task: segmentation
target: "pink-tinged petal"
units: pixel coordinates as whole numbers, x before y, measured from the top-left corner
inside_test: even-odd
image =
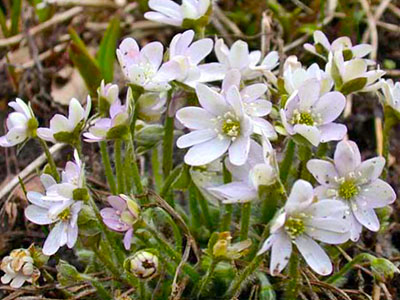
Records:
[[[378,179],[382,172],[385,165],[385,158],[381,157],[376,157],[363,161],[361,164],[356,170],[355,172],[361,177],[360,181],[365,184],[365,181],[371,182],[377,179]]]
[[[194,36],[194,31],[192,30],[188,30],[180,34],[175,35],[170,44],[170,48],[169,50],[170,54],[170,58],[172,58],[176,56],[177,55],[184,55],[186,50],[188,49],[193,40]]]
[[[235,86],[238,88],[240,88],[240,84],[241,76],[240,72],[237,70],[235,69],[228,72],[227,71],[225,78],[223,79],[222,86],[222,91],[226,94],[230,87]]]
[[[128,225],[127,224],[114,219],[103,219],[104,224],[111,229],[118,232],[124,232],[130,229],[132,227]]]
[[[84,119],[85,115],[85,111],[78,100],[76,98],[72,98],[69,104],[69,114],[68,116],[69,120],[70,128],[73,129],[77,126],[80,121]]]
[[[160,13],[156,12],[146,12],[144,15],[145,18],[151,21],[170,25],[175,26],[179,26],[181,25],[183,20],[182,17],[178,18],[171,18],[164,15]]]
[[[279,274],[286,266],[290,258],[292,251],[292,244],[290,239],[287,234],[282,231],[276,233],[276,239],[273,241],[272,246],[270,264],[270,271],[272,276]]]
[[[1,282],[4,284],[8,284],[14,277],[12,275],[5,273],[1,278]]]
[[[200,103],[202,107],[210,113],[216,116],[221,116],[225,114],[229,109],[229,108],[225,100],[222,95],[219,94],[213,90],[209,87],[203,84],[198,84],[196,87],[196,93],[198,97]]]
[[[60,247],[64,233],[64,226],[65,226],[63,222],[58,222],[50,232],[45,242],[42,250],[44,255],[50,256],[56,253]]]
[[[138,45],[135,39],[129,37],[127,38],[126,38],[120,43],[119,48],[123,57],[130,59],[133,59],[139,55],[140,50]]]
[[[22,287],[22,286],[28,278],[29,277],[27,277],[23,275],[19,274],[11,281],[10,286],[11,287],[15,289],[18,289]]]
[[[151,9],[159,12],[173,18],[179,18],[180,16],[180,6],[176,3],[170,0],[149,0],[148,5]]]
[[[126,250],[130,250],[131,246],[131,243],[133,234],[133,230],[132,228],[130,229],[125,233],[123,241],[124,246]]]
[[[299,105],[301,111],[306,111],[308,110],[316,103],[319,98],[321,87],[320,81],[319,81],[315,79],[310,79],[303,83],[303,84],[298,90],[298,95],[300,99]]]
[[[118,220],[120,219],[120,215],[121,211],[119,211],[119,214],[118,214],[116,209],[109,207],[107,207],[100,210],[100,214],[103,219],[111,219],[119,221]]]
[[[215,117],[205,110],[205,109],[197,107],[186,107],[179,110],[176,115],[177,119],[186,127],[192,129],[205,129],[213,127],[214,123],[210,120],[214,118]]]
[[[236,115],[240,117],[243,115],[244,111],[243,103],[241,97],[240,93],[237,87],[235,86],[231,86],[227,92],[226,99],[228,103],[232,106],[234,110]]]
[[[266,84],[258,83],[259,84],[255,84],[245,87],[242,91],[241,89],[241,94],[245,102],[251,102],[258,99],[263,96],[264,96],[268,89],[268,87]]]
[[[377,179],[371,183],[367,185],[362,186],[360,192],[357,196],[357,201],[359,206],[371,208],[381,208],[393,203],[397,197],[395,192],[389,184],[384,181],[380,179]]]
[[[309,266],[317,273],[324,276],[329,275],[332,271],[332,264],[329,257],[323,249],[311,238],[306,235],[301,235],[295,239],[295,243],[299,251]]]
[[[277,235],[273,234],[266,239],[262,245],[261,249],[257,252],[257,255],[261,255],[270,249],[275,241],[276,241]]]
[[[271,112],[272,104],[272,103],[266,100],[259,99],[249,103],[245,103],[245,110],[248,115],[258,117],[263,117],[267,115]]]
[[[314,126],[310,126],[302,124],[297,124],[293,127],[293,131],[298,134],[299,134],[309,141],[313,146],[318,146],[321,140],[321,134],[320,130],[316,127]]]
[[[209,188],[208,189],[215,197],[221,200],[224,204],[231,203],[243,203],[251,201],[257,199],[258,195],[257,191],[248,185],[243,182],[233,182],[221,186]]]
[[[286,116],[284,108],[280,110],[280,115],[282,123],[285,129],[289,135],[294,135],[295,133],[293,127],[288,121]]]
[[[169,82],[178,78],[181,72],[181,69],[179,63],[175,61],[170,61],[161,65],[160,69],[157,73],[153,78],[154,81],[165,82]]]
[[[178,148],[185,148],[202,143],[206,142],[216,137],[217,136],[217,132],[215,130],[211,129],[201,129],[203,130],[199,130],[193,131],[178,138],[177,143]]]
[[[51,224],[55,221],[50,218],[48,213],[48,209],[44,208],[34,205],[29,205],[25,210],[25,216],[27,219],[33,223],[40,225],[46,225]]]
[[[318,114],[321,119],[323,124],[327,124],[332,122],[338,118],[344,110],[346,102],[344,95],[339,92],[330,92],[325,94],[315,103],[313,107],[313,111]]]
[[[247,160],[250,148],[250,136],[240,136],[234,140],[229,148],[229,159],[232,164],[238,166],[243,165],[246,161]]]
[[[240,40],[235,42],[232,46],[230,50],[229,57],[230,66],[233,68],[239,69],[240,70],[249,66],[250,61],[248,45],[246,42]]]
[[[332,187],[337,186],[337,184],[336,180],[339,176],[334,165],[330,162],[323,160],[316,159],[312,159],[307,162],[307,168],[309,171],[319,183],[326,186],[330,186]]]
[[[27,199],[28,197],[29,202],[35,205],[44,209],[50,208],[49,207],[53,204],[54,204],[53,202],[42,200],[43,196],[43,194],[37,192],[31,191],[30,190],[27,194]]]
[[[320,139],[321,143],[324,143],[332,141],[339,141],[343,139],[347,133],[347,128],[345,125],[341,124],[334,123],[330,123],[318,127],[321,133],[321,137]]]
[[[373,49],[373,48],[371,45],[367,44],[359,44],[361,45],[357,45],[351,48],[352,52],[355,57],[360,58],[364,57],[370,53]]]
[[[229,139],[221,139],[218,137],[211,140],[201,144],[196,145],[190,148],[186,155],[184,159],[186,164],[194,166],[198,166],[205,165],[215,160],[223,155],[228,149],[231,142]]]
[[[336,149],[334,155],[334,160],[336,168],[338,171],[340,176],[346,176],[349,172],[353,172],[360,166],[361,162],[361,156],[357,144],[351,141],[342,141],[337,144]]]
[[[273,125],[263,118],[253,117],[252,120],[252,122],[254,126],[254,133],[259,134],[266,138],[273,140],[275,140],[277,138],[277,134]]]
[[[328,199],[324,199],[310,205],[305,211],[306,214],[312,216],[316,218],[325,218],[332,217],[339,218],[339,219],[343,217],[343,214],[349,215],[350,209],[344,202],[338,200]]]
[[[218,63],[208,63],[200,65],[198,67],[201,73],[198,82],[208,82],[223,80],[227,71],[227,67],[225,65]]]
[[[109,196],[107,199],[107,201],[113,208],[122,212],[122,211],[126,209],[127,205],[125,200],[118,196]]]
[[[200,63],[204,58],[210,54],[213,48],[213,42],[211,39],[207,38],[206,39],[202,39],[195,42],[190,46],[187,52],[188,57],[189,57],[192,64],[196,65]]]
[[[54,138],[54,133],[51,129],[47,128],[38,128],[37,131],[37,135],[42,139],[46,141],[52,142],[54,143],[56,142]]]
[[[227,66],[229,66],[230,65],[229,60],[229,49],[224,42],[224,40],[222,39],[218,39],[215,43],[215,48],[214,50],[216,55],[219,62]]]
[[[0,146],[3,147],[10,147],[14,146],[12,142],[11,144],[7,139],[6,136],[1,136],[0,139]]]
[[[144,59],[151,64],[154,70],[158,70],[160,66],[163,59],[163,45],[159,42],[152,42],[150,43],[145,45],[142,49],[140,53],[141,58]]]
[[[284,208],[287,213],[290,214],[301,211],[310,206],[313,200],[313,189],[312,185],[308,182],[304,180],[300,179],[295,182],[293,186],[287,201]]]
[[[352,210],[354,215],[358,222],[370,230],[376,232],[379,230],[380,226],[379,220],[373,208],[371,208],[363,207],[362,203],[358,203],[360,202],[358,201],[352,203]]]
[[[72,227],[68,227],[67,234],[67,242],[66,244],[69,249],[73,248],[76,243],[78,236],[78,226],[74,226]]]
[[[98,142],[106,139],[104,138],[106,137],[100,137],[96,136],[91,133],[85,133],[83,134],[84,138],[84,141],[89,143],[93,143]]]

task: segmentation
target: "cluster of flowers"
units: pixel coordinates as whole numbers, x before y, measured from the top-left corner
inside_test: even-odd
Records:
[[[347,105],[345,96],[355,92],[383,90],[385,104],[400,111],[400,84],[382,80],[384,72],[378,69],[370,69],[375,63],[365,58],[372,49],[369,45],[352,45],[349,38],[339,38],[331,44],[322,32],[315,31],[313,45],[307,43],[304,48],[327,61],[323,70],[316,63],[305,69],[293,55],[285,60],[282,77],[277,78],[275,70],[279,63],[278,53],[274,51],[263,57],[261,51],[250,51],[247,42],[237,41],[229,48],[222,39],[201,38],[194,42],[195,31],[188,30],[173,37],[166,54],[160,42],[150,42],[141,49],[133,38],[124,38],[117,51],[117,57],[130,87],[124,105],[119,98],[119,87],[114,84],[102,84],[99,89],[99,111],[95,118],[88,120],[92,103],[89,96],[85,110],[75,98],[69,104],[69,116],[56,115],[51,119],[49,128],[40,128],[30,107],[21,98],[9,104],[15,110],[7,119],[8,134],[0,138],[0,145],[6,147],[14,146],[32,138],[39,138],[45,141],[68,143],[79,149],[81,134],[88,143],[125,138],[130,135],[130,128],[133,117],[133,93],[139,95],[135,105],[139,110],[138,117],[148,121],[157,121],[165,110],[167,95],[172,90],[181,89],[197,96],[199,106],[180,107],[173,103],[168,113],[176,116],[177,126],[188,128],[190,132],[178,137],[177,148],[190,148],[183,159],[187,165],[222,168],[221,159],[232,176],[233,182],[219,185],[201,182],[199,189],[224,203],[243,203],[259,199],[260,186],[270,186],[279,180],[275,151],[271,143],[278,138],[278,133],[312,147],[332,141],[338,141],[333,161],[314,159],[308,160],[307,169],[320,185],[315,188],[308,182],[301,179],[295,182],[286,203],[270,224],[270,235],[258,253],[262,254],[271,248],[271,273],[276,274],[283,270],[287,264],[294,244],[312,269],[319,274],[326,275],[332,272],[331,260],[315,240],[330,244],[340,244],[349,240],[358,241],[363,226],[375,232],[381,226],[374,209],[391,204],[397,197],[389,184],[379,178],[385,165],[385,158],[377,157],[362,162],[358,146],[353,142],[344,140],[347,133],[346,125],[335,123]],[[88,195],[82,163],[76,151],[74,162],[68,161],[60,181],[47,174],[40,176],[46,193],[28,192],[27,196],[31,204],[25,209],[25,216],[34,223],[42,225],[54,225],[43,247],[43,254],[52,255],[65,245],[72,249],[78,237],[77,218]],[[181,6],[169,0],[150,0],[149,5],[155,12],[146,13],[146,18],[180,27],[188,20],[197,21],[206,16],[210,9],[210,1],[184,0]],[[100,211],[103,221],[112,231],[125,232],[124,243],[126,249],[130,248],[135,223],[140,213],[140,206],[130,197],[120,195],[107,198],[111,206]],[[7,259],[4,267],[7,283],[21,266],[10,268]],[[219,62],[202,63],[213,50]],[[280,107],[275,107],[267,98],[280,97]],[[221,86],[212,86],[207,83],[219,81]],[[273,124],[266,119],[275,108],[275,112],[270,119]]]

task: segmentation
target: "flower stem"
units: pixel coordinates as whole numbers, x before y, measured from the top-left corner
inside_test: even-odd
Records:
[[[107,145],[105,141],[103,141],[99,143],[100,147],[100,150],[105,171],[105,173],[111,192],[114,196],[117,192],[116,184],[114,176],[111,165],[109,154],[107,149]]]
[[[290,280],[287,285],[285,292],[285,299],[297,299],[298,293],[298,288],[299,268],[299,258],[297,253],[294,252],[293,251],[289,261],[289,276]]]
[[[159,153],[158,146],[155,146],[152,151],[151,161],[153,174],[154,176],[154,182],[156,190],[159,193],[161,191],[162,183],[162,175],[160,174],[160,170]]]
[[[203,196],[196,186],[193,183],[190,187],[190,189],[193,189],[193,191],[195,194],[201,209],[202,213],[204,217],[207,228],[211,231],[213,230],[213,224],[211,216],[209,210],[208,202],[207,201]]]
[[[312,152],[309,146],[299,146],[298,150],[298,154],[300,161],[300,169],[299,167],[300,174],[299,178],[309,181],[313,178],[312,177],[306,166],[308,161],[310,160],[312,156]]]
[[[164,178],[167,178],[171,171],[173,167],[173,148],[174,126],[174,116],[169,116],[169,112],[171,104],[172,93],[171,89],[168,93],[167,106],[167,110],[164,128],[165,132],[164,131],[163,146],[163,162],[162,160]]]
[[[144,195],[145,191],[144,187],[143,187],[139,170],[137,163],[136,153],[135,152],[134,143],[132,138],[129,139],[130,143],[130,149],[132,158],[131,159],[132,161],[130,166],[131,168],[131,174],[133,177],[133,181],[136,187],[137,192],[140,196],[140,200],[141,204],[145,204],[148,203],[148,199],[147,195]]]
[[[55,162],[51,154],[46,142],[40,138],[38,138],[39,141],[44,151],[48,162],[51,169],[52,175],[57,182],[59,182],[60,178]]]
[[[295,152],[295,142],[291,139],[290,139],[287,144],[286,146],[284,159],[282,161],[280,165],[280,178],[282,183],[285,184],[286,182],[291,169]]]
[[[212,276],[219,261],[215,259],[213,259],[208,269],[206,274],[200,282],[199,285],[198,293],[197,294],[197,298],[200,298],[204,289],[208,284],[208,283],[212,277]]]
[[[251,202],[247,202],[242,204],[241,215],[240,235],[240,240],[243,241],[247,239],[248,237],[248,233],[250,224],[251,210]]]
[[[199,208],[197,204],[198,204],[197,197],[197,192],[194,186],[194,182],[191,182],[189,188],[189,208],[191,216],[191,221],[192,227],[196,229],[200,228],[201,224],[200,222],[201,220],[201,216]]]
[[[220,224],[220,230],[223,231],[228,231],[230,228],[233,210],[233,205],[231,204],[225,204],[224,207],[225,207],[225,211]],[[225,162],[223,165],[223,179],[225,184],[226,184],[232,181],[232,177],[229,171],[226,167]]]
[[[125,193],[124,176],[122,158],[122,140],[118,139],[116,140],[115,141],[114,147],[115,155],[115,164],[116,168],[117,180],[118,187],[117,189],[118,193]]]

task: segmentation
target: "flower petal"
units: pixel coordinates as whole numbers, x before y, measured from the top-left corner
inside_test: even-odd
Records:
[[[217,132],[215,130],[211,129],[203,129],[199,130],[193,131],[178,138],[177,143],[178,148],[185,148],[190,147],[194,145],[206,142],[216,137],[217,136]]]
[[[235,141],[234,140],[229,148],[229,158],[230,162],[234,165],[239,165],[237,166],[243,165],[246,161],[247,160],[250,148],[250,136],[239,136]]]
[[[287,235],[287,234],[282,231],[276,233],[276,239],[273,241],[271,253],[270,268],[271,275],[273,276],[281,272],[286,266],[290,258],[292,251],[292,245],[291,241]]]
[[[208,189],[214,196],[221,200],[224,204],[233,203],[243,203],[251,201],[257,199],[258,195],[257,191],[250,186],[242,182],[232,182],[221,186],[209,188]]]
[[[132,228],[130,229],[125,233],[123,241],[124,246],[126,250],[130,250],[131,246],[131,242],[133,234],[133,230]]]
[[[195,42],[190,46],[187,52],[188,57],[189,57],[192,64],[196,65],[200,63],[204,58],[210,54],[213,48],[213,42],[211,39],[207,38],[206,39],[202,39]]]
[[[151,21],[162,23],[174,26],[181,26],[183,20],[182,17],[178,18],[171,18],[164,15],[160,13],[156,12],[146,12],[144,15],[145,18]]]
[[[257,253],[257,255],[261,255],[270,249],[275,241],[277,237],[277,235],[276,234],[272,234],[265,240],[261,248]]]
[[[299,134],[309,141],[313,146],[318,146],[321,140],[321,134],[320,130],[316,127],[314,126],[310,126],[302,124],[296,124],[293,128],[294,132]]]
[[[85,111],[80,103],[76,98],[72,98],[69,104],[69,113],[68,117],[70,126],[68,126],[72,129],[76,129],[75,128],[81,120],[83,120],[85,116]]]
[[[190,148],[186,155],[184,159],[186,164],[194,166],[199,166],[207,164],[222,156],[228,149],[231,141],[227,139],[221,139],[217,137],[213,139],[201,144],[196,145]]]
[[[248,66],[250,62],[248,45],[245,41],[239,40],[234,43],[231,48],[229,54],[229,60],[231,68],[235,68],[240,70]]]
[[[192,129],[205,129],[213,127],[213,122],[210,120],[215,117],[203,108],[195,107],[184,107],[177,112],[176,116],[179,121],[186,127]]]
[[[328,92],[321,97],[313,106],[313,111],[318,114],[322,120],[323,124],[331,123],[339,117],[343,111],[345,107],[346,101],[344,95],[339,92]]]
[[[227,112],[229,108],[225,100],[222,95],[219,94],[206,85],[204,84],[198,84],[196,87],[196,93],[198,97],[200,103],[202,107],[210,113],[216,116],[220,116]]]
[[[330,187],[337,186],[336,178],[337,179],[338,178],[338,174],[334,165],[330,162],[324,160],[316,159],[312,159],[307,162],[307,168],[309,171],[319,183],[325,186],[332,186]]]
[[[355,172],[356,174],[360,174],[361,179],[359,180],[364,182],[366,181],[370,182],[375,180],[378,179],[382,172],[385,165],[385,158],[381,157],[376,157],[364,161],[362,162]]]
[[[342,141],[337,144],[336,149],[334,155],[334,160],[336,168],[340,176],[345,176],[350,172],[354,172],[358,168],[361,163],[361,156],[357,144],[351,141]]]
[[[127,206],[126,201],[124,201],[121,197],[117,196],[110,196],[107,198],[107,202],[115,209],[120,211],[121,212],[126,209]]]
[[[285,211],[289,214],[296,212],[301,211],[310,206],[313,200],[313,189],[312,185],[308,182],[304,180],[300,179],[295,182],[293,186],[287,201],[285,205]]]
[[[40,225],[46,225],[51,224],[55,221],[50,218],[48,213],[48,209],[43,208],[35,205],[29,205],[25,210],[25,217],[30,221],[33,223]]]
[[[359,195],[357,195],[358,202],[360,206],[371,208],[381,208],[393,203],[396,199],[396,194],[392,187],[387,183],[380,179],[378,179],[367,185],[362,186]]]
[[[362,203],[359,203],[359,201],[356,201],[356,203],[352,203],[352,210],[355,217],[357,221],[368,229],[372,231],[376,232],[379,230],[380,226],[379,220],[373,208],[362,207]]]
[[[44,244],[43,249],[43,254],[50,256],[56,253],[60,247],[62,240],[64,232],[64,223],[62,222],[58,222],[50,232]]]
[[[318,127],[321,133],[321,135],[320,139],[321,143],[324,143],[332,141],[338,141],[343,139],[347,133],[347,128],[345,125],[341,124],[334,123],[330,123]]]
[[[150,8],[163,14],[164,14],[169,17],[173,18],[177,18],[181,17],[180,12],[181,11],[180,6],[176,3],[170,0],[149,0],[148,4],[149,8]]]
[[[300,99],[300,110],[302,111],[306,111],[310,109],[319,98],[321,87],[321,85],[319,81],[315,79],[308,79],[298,90],[298,95]]]

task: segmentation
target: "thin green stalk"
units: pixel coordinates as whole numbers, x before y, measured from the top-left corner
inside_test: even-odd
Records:
[[[220,224],[220,231],[229,231],[230,228],[233,211],[233,205],[231,204],[226,204],[224,205],[225,211],[223,215]],[[225,184],[229,183],[232,181],[232,177],[230,173],[226,167],[224,162],[223,167],[223,179]]]
[[[139,284],[139,289],[140,299],[143,300],[147,299],[147,297],[145,283],[144,281],[140,281]]]
[[[284,158],[280,164],[280,178],[282,183],[285,185],[292,166],[295,152],[295,142],[291,139],[290,139],[287,144],[285,150],[285,154]]]
[[[172,90],[168,92],[167,108],[166,119],[165,119],[163,145],[163,155],[162,166],[163,170],[164,178],[167,178],[171,171],[173,167],[173,149],[174,127],[174,116],[170,116],[169,113],[170,105],[171,107]]]
[[[211,231],[213,230],[213,225],[212,218],[209,211],[208,201],[206,200],[198,189],[193,183],[190,188],[194,189],[195,193],[196,193],[196,197],[200,206],[202,213],[204,217],[207,228]]]
[[[144,195],[145,191],[144,187],[143,187],[139,170],[137,163],[137,160],[134,145],[132,137],[130,140],[131,153],[132,159],[131,157],[132,162],[130,168],[131,166],[131,173],[133,177],[133,181],[136,187],[137,192],[140,196],[140,200],[141,204],[145,204],[148,203],[148,199],[147,195]]]
[[[93,246],[91,250],[94,252],[97,257],[112,274],[117,278],[122,278],[122,275],[118,267],[116,267],[112,261],[106,256],[104,251],[100,251],[96,246]]]
[[[354,265],[358,264],[365,260],[371,261],[375,259],[375,257],[367,253],[360,253],[344,266],[337,272],[328,278],[325,282],[333,285],[342,278],[350,271],[352,270]]]
[[[216,267],[219,261],[214,259],[213,259],[208,269],[206,274],[200,282],[199,285],[198,293],[197,294],[197,298],[200,298],[201,294],[202,296],[203,291],[207,286],[214,273]]]
[[[242,288],[242,284],[246,282],[246,280],[248,280],[250,275],[254,273],[264,258],[260,255],[257,256],[255,256],[248,266],[234,278],[228,290],[225,295],[224,299],[231,299],[237,296],[240,292]]]
[[[109,154],[107,148],[107,142],[103,141],[99,143],[100,146],[100,150],[102,158],[102,162],[104,166],[106,178],[112,194],[117,194],[117,191],[116,184],[114,176],[111,165]]]
[[[132,147],[129,145],[127,145],[127,148],[124,163],[125,168],[124,169],[125,185],[127,194],[128,193],[129,194],[134,191],[133,190],[134,183],[133,182],[134,175],[130,166],[133,164],[132,159]]]
[[[183,167],[182,165],[179,165],[175,167],[166,179],[165,179],[161,190],[160,195],[162,198],[166,198],[167,195],[170,190],[170,188],[172,184],[176,179],[179,175]]]
[[[158,146],[157,146],[153,148],[152,152],[151,161],[153,174],[154,178],[154,182],[157,193],[160,193],[162,185],[162,176],[160,172],[160,166],[159,155]]]
[[[119,194],[125,192],[124,175],[124,171],[122,160],[122,140],[118,139],[116,139],[114,144],[115,158],[115,162],[117,178],[117,190]]]
[[[293,300],[297,299],[298,295],[298,289],[299,269],[299,258],[297,253],[293,251],[289,261],[289,275],[288,273],[289,277],[290,280],[287,285],[285,292],[285,299],[292,300]]]
[[[90,282],[90,283],[97,291],[98,296],[105,300],[111,300],[113,299],[111,295],[103,285],[101,282],[94,278],[88,275],[84,274],[80,274],[79,276],[82,280]]]
[[[197,196],[197,192],[195,188],[193,187],[194,183],[192,182],[191,181],[189,188],[189,207],[191,218],[191,224],[194,229],[196,229],[200,228],[201,224],[201,216],[200,211],[198,205]]]
[[[40,138],[38,138],[39,141],[44,151],[48,162],[51,169],[51,172],[54,179],[58,182],[59,182],[60,178],[55,162],[51,154],[46,142]]]
[[[299,173],[299,178],[309,181],[313,180],[312,179],[312,176],[308,170],[306,164],[307,166],[307,162],[311,159],[312,155],[312,151],[311,151],[310,147],[306,146],[299,146],[298,150],[298,154],[300,161],[300,166],[299,170],[300,174]]]
[[[384,116],[383,135],[383,139],[382,156],[385,158],[386,162],[385,167],[383,171],[382,176],[383,179],[387,179],[388,173],[389,156],[390,150],[390,134],[393,127],[397,122],[396,118],[393,114],[392,109],[388,107],[384,107]]]
[[[242,204],[241,215],[240,235],[240,240],[242,241],[247,239],[249,230],[251,213],[251,202],[247,202]]]

